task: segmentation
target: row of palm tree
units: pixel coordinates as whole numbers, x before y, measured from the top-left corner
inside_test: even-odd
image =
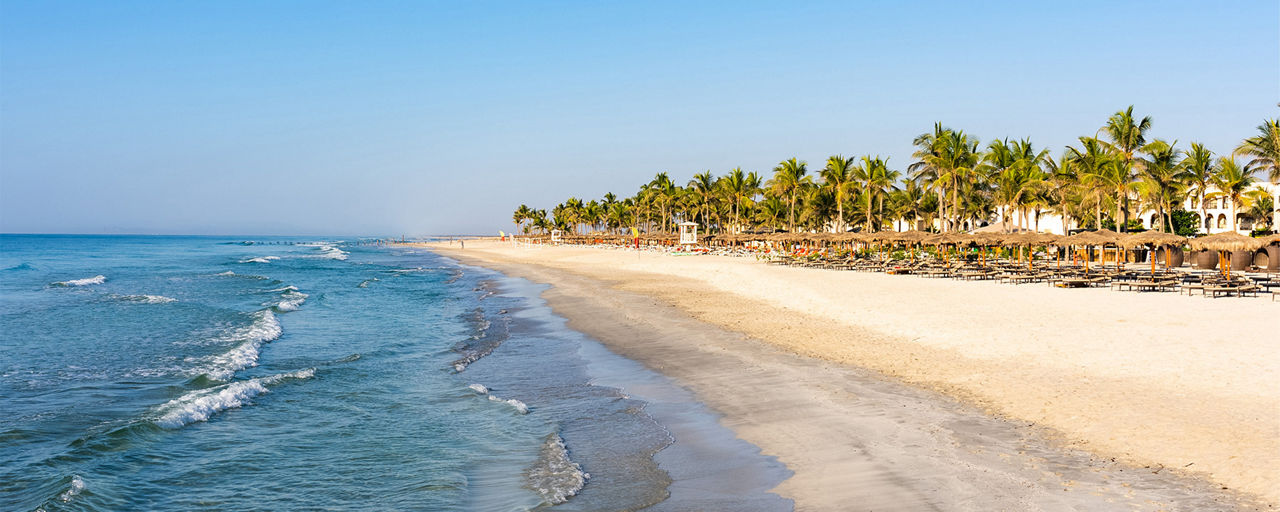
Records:
[[[1150,138],[1151,117],[1135,117],[1132,106],[1112,114],[1094,136],[1080,137],[1056,158],[1026,140],[996,139],[983,146],[975,136],[939,124],[914,139],[912,161],[903,172],[891,168],[888,159],[870,155],[855,157],[832,155],[816,173],[796,157],[781,161],[767,178],[737,167],[718,177],[709,171],[696,174],[683,187],[661,172],[630,197],[620,198],[611,193],[596,201],[570,198],[548,211],[521,205],[512,216],[518,232],[548,232],[556,228],[570,233],[635,229],[653,233],[670,233],[680,221],[694,221],[710,232],[741,232],[749,230],[828,231],[906,229],[964,230],[995,221],[1006,231],[1016,228],[1038,230],[1040,217],[1047,212],[1062,217],[1062,229],[1110,227],[1127,230],[1131,219],[1144,210],[1156,213],[1155,229],[1173,232],[1175,215],[1188,198],[1199,213],[1194,230],[1199,228],[1211,203],[1224,200],[1231,212],[1233,229],[1239,210],[1268,227],[1275,210],[1275,200],[1266,190],[1255,186],[1263,179],[1280,183],[1280,124],[1274,118],[1259,125],[1257,135],[1246,139],[1229,155],[1216,155],[1199,142],[1181,150],[1174,141]]]

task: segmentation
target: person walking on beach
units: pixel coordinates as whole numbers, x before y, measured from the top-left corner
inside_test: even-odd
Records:
[[[465,249],[465,242],[464,240],[460,240],[460,247],[461,249]]]

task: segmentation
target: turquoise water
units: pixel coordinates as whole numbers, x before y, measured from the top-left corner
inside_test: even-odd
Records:
[[[244,240],[207,237],[1,236],[0,244],[0,510],[279,510],[376,508],[424,510],[609,510],[671,505],[666,487],[682,470],[658,467],[654,454],[675,449],[670,429],[645,411],[649,404],[620,388],[645,370],[623,366],[615,357],[552,320],[530,290],[511,294],[512,280],[422,251],[339,240],[284,238]],[[789,508],[764,490],[777,482],[764,480],[750,508]],[[693,405],[682,412],[714,428],[714,417]],[[776,463],[746,454],[741,465],[777,469]],[[615,387],[593,384],[594,372],[611,374]],[[722,432],[725,453],[745,452]]]

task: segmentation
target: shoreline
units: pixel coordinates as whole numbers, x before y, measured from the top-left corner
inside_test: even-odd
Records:
[[[719,302],[701,292],[702,310],[666,299],[689,290],[668,282],[664,294],[637,284],[634,272],[612,269],[619,279],[601,279],[582,269],[498,257],[487,244],[475,243],[466,252],[437,245],[425,247],[465,262],[553,286],[542,295],[555,312],[569,320],[569,327],[597,339],[613,351],[676,380],[723,417],[722,423],[795,472],[773,491],[795,500],[798,510],[838,510],[856,502],[860,508],[893,509],[941,508],[946,510],[1095,508],[1125,505],[1132,509],[1232,510],[1254,506],[1253,500],[1204,481],[1155,467],[1151,469],[1092,456],[1049,427],[991,417],[991,407],[984,411],[951,398],[965,394],[940,382],[929,391],[900,383],[921,384],[883,371],[867,371],[847,362],[813,357],[812,351],[746,336],[723,321],[704,321],[717,313],[708,305]],[[736,309],[754,311],[777,307],[732,297]],[[796,319],[801,327],[817,319]],[[938,356],[916,351],[914,358]],[[790,337],[814,334],[795,331]]]

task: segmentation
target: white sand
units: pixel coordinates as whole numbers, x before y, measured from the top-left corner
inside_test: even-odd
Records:
[[[750,259],[707,256],[678,257],[654,253],[563,247],[514,248],[497,242],[473,241],[459,254],[494,262],[535,265],[614,283],[620,289],[661,299],[704,321],[750,335],[800,355],[867,368],[973,402],[995,414],[1054,430],[1073,446],[1135,464],[1185,472],[1280,504],[1280,302],[1254,298],[1207,299],[1169,294],[1120,292],[1101,289],[1057,289],[1040,284],[1014,285],[769,266]]]

